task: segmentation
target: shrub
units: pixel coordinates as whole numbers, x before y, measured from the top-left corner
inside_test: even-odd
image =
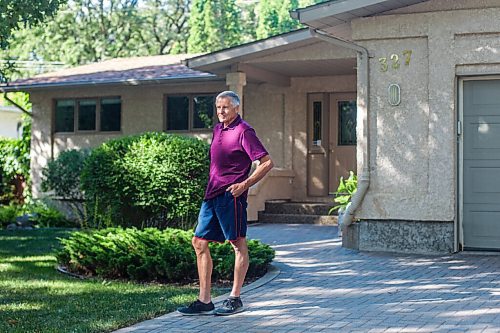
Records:
[[[4,205],[0,206],[0,228],[3,228],[12,223],[16,223],[16,217],[22,215],[22,206],[11,203],[10,205]]]
[[[59,264],[68,268],[71,272],[93,276],[98,276],[108,278],[122,278],[142,281],[183,282],[189,282],[197,278],[196,257],[191,244],[192,232],[169,228],[161,231],[155,228],[148,228],[141,230],[134,228],[109,228],[97,230],[73,232],[69,238],[61,239],[62,249],[56,254]],[[234,253],[230,243],[219,244],[211,243],[210,246],[214,263],[213,277],[217,279],[228,279],[233,277]],[[274,250],[267,245],[255,240],[248,241],[251,260],[247,277],[252,278],[263,274],[274,257]]]
[[[347,207],[350,202],[352,197],[357,189],[357,177],[352,170],[347,180],[342,177],[340,179],[338,189],[334,194],[337,196],[333,199],[338,205],[334,206],[329,210],[329,214],[332,214],[335,210],[339,210],[339,212],[344,211]]]
[[[53,191],[53,196],[57,199],[61,199],[68,203],[72,210],[76,215],[81,224],[86,217],[82,208],[83,194],[81,190],[81,184],[80,180],[85,160],[89,154],[89,150],[80,150],[72,149],[61,152],[55,160],[49,162],[42,172],[43,176],[41,185],[43,191]]]
[[[70,227],[74,226],[74,223],[67,219],[64,214],[57,209],[44,202],[39,201],[35,203],[30,205],[29,205],[24,209],[26,213],[33,215],[30,219],[35,225],[35,226],[44,228],[49,227]]]
[[[187,229],[193,226],[202,200],[207,180],[209,166],[208,153],[209,146],[204,140],[157,132],[153,132],[135,136],[131,136],[109,141],[94,149],[86,160],[82,175],[82,187],[84,191],[87,211],[92,227],[111,226],[134,226],[141,228],[154,226],[159,227],[180,226],[187,221],[194,222],[183,227]]]
[[[82,172],[85,159],[89,153],[87,150],[80,150],[72,149],[61,152],[55,160],[48,162],[47,166],[43,169],[42,190],[45,191],[54,191],[55,196],[63,199],[72,200],[80,200],[84,198],[80,188],[80,177]]]

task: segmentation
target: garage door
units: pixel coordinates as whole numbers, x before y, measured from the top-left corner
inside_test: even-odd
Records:
[[[463,218],[463,244],[466,249],[490,249],[500,250],[500,80],[479,80],[477,81],[464,81],[463,88]]]

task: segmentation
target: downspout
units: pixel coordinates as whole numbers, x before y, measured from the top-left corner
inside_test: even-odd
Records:
[[[369,55],[367,49],[352,42],[341,39],[331,35],[326,32],[319,30],[310,28],[310,31],[313,36],[331,44],[356,51],[358,56],[358,75],[357,112],[358,124],[361,117],[363,123],[361,148],[362,150],[362,171],[358,178],[357,190],[351,199],[351,202],[344,213],[339,226],[339,230],[345,231],[347,227],[353,223],[355,212],[360,206],[368,190],[370,182],[370,150],[369,127]]]

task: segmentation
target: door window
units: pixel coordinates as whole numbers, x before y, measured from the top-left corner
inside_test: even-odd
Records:
[[[314,102],[313,103],[313,129],[312,142],[313,146],[321,146],[322,136],[322,102],[320,101],[316,101]]]
[[[356,122],[357,108],[356,101],[338,101],[339,117],[339,127],[338,131],[339,135],[339,145],[356,145]]]

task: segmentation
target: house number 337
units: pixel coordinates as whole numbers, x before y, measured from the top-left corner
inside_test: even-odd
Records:
[[[380,70],[381,72],[385,72],[389,70],[389,68],[395,69],[396,70],[400,68],[402,60],[403,61],[405,66],[409,66],[411,61],[412,50],[405,50],[402,52],[402,56],[401,58],[399,54],[391,54],[389,58],[385,57],[382,57],[378,59],[380,64]]]

